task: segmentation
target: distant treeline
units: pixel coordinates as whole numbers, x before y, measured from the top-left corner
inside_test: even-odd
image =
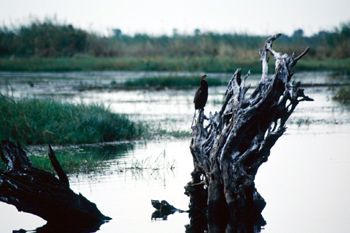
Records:
[[[75,28],[71,25],[62,24],[52,20],[46,20],[42,22],[35,20],[28,25],[10,28],[4,26],[0,28],[0,57],[97,57],[209,57],[257,58],[259,49],[267,38],[267,36],[257,36],[242,34],[221,34],[208,32],[200,34],[199,30],[193,35],[152,36],[144,34],[137,34],[133,36],[124,35],[117,29],[115,35],[107,37],[99,35]],[[299,53],[308,46],[312,48],[308,56],[315,59],[332,58],[341,59],[350,57],[350,22],[341,24],[339,28],[336,28],[332,31],[322,31],[309,37],[304,35],[301,29],[294,31],[292,36],[283,35],[274,45],[276,50],[290,53],[294,51]]]

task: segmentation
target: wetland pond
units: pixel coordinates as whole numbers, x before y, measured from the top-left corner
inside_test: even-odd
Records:
[[[305,88],[305,94],[314,99],[314,102],[301,102],[287,123],[288,129],[271,150],[269,160],[260,167],[255,181],[257,190],[265,199],[267,203],[262,215],[266,222],[261,232],[349,232],[348,221],[350,214],[350,108],[332,100],[332,96],[341,85],[350,85],[350,78],[345,75],[336,75],[325,72],[297,73],[293,79],[301,82],[301,86]],[[105,161],[106,167],[97,172],[85,174],[69,174],[71,188],[77,193],[81,193],[91,201],[95,203],[102,213],[113,218],[110,222],[101,225],[99,232],[103,233],[118,232],[185,232],[185,227],[189,222],[188,213],[177,213],[168,216],[167,220],[151,219],[154,209],[151,204],[151,200],[165,200],[179,209],[188,210],[189,199],[184,193],[184,186],[191,180],[192,158],[189,148],[190,135],[179,139],[168,136],[145,141],[134,141],[75,146],[75,149],[87,152],[93,149],[107,155]],[[198,75],[198,80],[201,74],[153,72],[84,72],[42,73],[0,72],[1,92],[16,98],[30,96],[40,98],[48,96],[70,102],[101,103],[110,107],[113,112],[129,114],[132,119],[146,121],[156,127],[171,131],[181,130],[189,133],[194,111],[193,98],[196,88],[178,89],[165,88],[157,89],[150,88],[130,90],[106,88],[110,83],[153,76],[182,75]],[[18,212],[16,207],[0,202],[0,216],[1,232],[10,232],[24,229],[30,232],[46,224],[41,218],[27,213]],[[209,95],[205,113],[214,112],[220,109],[226,86],[210,87],[210,79],[220,78],[229,80],[231,74],[211,74],[208,78],[209,88]],[[251,75],[246,81],[255,86],[260,79],[260,75]],[[140,164],[141,168],[125,169],[128,164]],[[96,88],[82,89],[86,85]],[[43,145],[42,149],[47,151],[47,145]],[[54,151],[61,149],[53,146]]]

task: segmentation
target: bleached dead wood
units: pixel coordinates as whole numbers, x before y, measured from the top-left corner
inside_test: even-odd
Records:
[[[259,215],[266,204],[264,200],[255,188],[254,179],[261,164],[267,161],[271,149],[280,136],[286,131],[286,122],[300,101],[313,101],[309,97],[304,95],[304,91],[300,86],[300,82],[295,84],[290,81],[293,74],[292,67],[309,51],[309,47],[299,56],[278,53],[272,49],[272,44],[281,35],[278,34],[267,39],[264,47],[260,51],[262,67],[262,77],[257,87],[249,97],[245,96],[250,86],[246,86],[245,82],[250,73],[242,78],[240,68],[235,72],[228,84],[223,104],[220,112],[210,113],[208,126],[204,127],[205,116],[203,110],[199,110],[195,124],[192,128],[192,136],[190,148],[193,157],[194,167],[192,174],[192,181],[186,185],[186,192],[191,198],[190,208],[207,212],[210,218],[220,214],[228,215],[232,218],[238,218],[245,216]],[[268,53],[272,54],[275,60],[275,74],[268,77]],[[198,194],[203,198],[203,193],[207,193],[206,203],[198,199]]]

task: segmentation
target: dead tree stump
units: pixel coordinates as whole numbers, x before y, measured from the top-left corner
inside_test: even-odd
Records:
[[[267,39],[264,47],[260,51],[262,67],[262,75],[261,80],[256,88],[247,99],[245,95],[250,86],[244,85],[249,73],[241,79],[241,70],[237,69],[228,84],[223,105],[219,112],[210,113],[208,126],[204,127],[204,121],[206,117],[203,110],[199,110],[195,120],[195,124],[192,128],[192,137],[190,147],[191,153],[193,157],[194,169],[192,173],[192,181],[185,186],[186,194],[190,196],[190,212],[200,212],[208,214],[209,226],[211,221],[215,221],[217,216],[228,216],[232,220],[251,220],[256,218],[260,222],[259,217],[266,204],[264,200],[255,188],[254,179],[261,164],[267,161],[271,149],[277,140],[286,130],[286,122],[300,101],[313,101],[309,97],[304,95],[304,90],[300,88],[300,82],[295,84],[290,81],[293,74],[292,68],[296,65],[297,61],[309,51],[309,47],[299,56],[283,54],[276,52],[272,49],[272,44],[281,35],[279,34]],[[273,55],[275,62],[275,74],[268,77],[268,52]]]
[[[18,210],[36,215],[48,221],[47,228],[60,226],[61,227],[67,226],[68,227],[78,226],[80,228],[94,229],[106,221],[111,219],[100,212],[95,204],[86,199],[83,195],[74,193],[69,187],[69,182],[67,177],[57,160],[51,147],[49,147],[50,151],[49,155],[51,162],[57,173],[58,179],[52,174],[34,167],[32,163],[20,145],[16,145],[7,139],[1,141],[0,148],[0,156],[6,166],[6,170],[0,170],[0,201],[16,206]]]

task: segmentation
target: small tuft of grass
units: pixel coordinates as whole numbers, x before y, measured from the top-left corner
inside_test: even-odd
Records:
[[[311,122],[309,118],[299,118],[296,122],[297,126],[300,127],[302,125],[307,125],[307,126],[311,124]]]
[[[154,171],[162,169],[167,169],[174,170],[176,166],[176,162],[175,160],[169,161],[166,160],[166,151],[164,150],[163,152],[159,154],[156,158],[153,158],[153,156],[149,156],[144,159],[134,159],[127,161],[126,160],[122,161],[118,161],[116,165],[116,170],[120,172],[123,172],[128,170],[137,171],[151,170]]]
[[[58,100],[50,99],[25,98],[17,100],[0,94],[0,122],[2,122],[0,126],[0,138],[9,138],[20,143],[29,145],[46,144],[74,144],[104,142],[135,139],[138,138],[148,130],[142,123],[134,122],[128,119],[127,115],[113,113],[101,104],[90,104],[92,105],[66,103]]]
[[[340,88],[337,92],[333,97],[333,99],[338,101],[342,103],[350,103],[350,86],[348,86]]]

